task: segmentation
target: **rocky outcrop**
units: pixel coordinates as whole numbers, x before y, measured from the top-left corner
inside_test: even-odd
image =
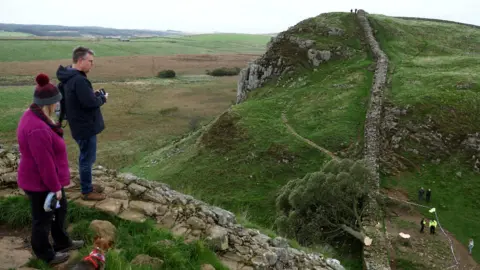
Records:
[[[262,86],[268,81],[275,79],[278,83],[287,74],[292,73],[298,66],[305,67],[314,68],[332,59],[350,55],[349,49],[341,46],[325,47],[319,48],[314,40],[305,39],[295,36],[295,34],[310,31],[318,36],[340,36],[345,34],[344,30],[339,28],[314,25],[302,26],[309,22],[303,22],[298,25],[272,38],[267,46],[265,54],[250,64],[240,72],[239,80],[237,86],[237,98],[236,103],[238,104],[246,100],[248,92],[253,90]]]
[[[18,167],[18,153],[15,148],[6,148],[0,144],[0,186],[17,186],[17,177],[16,170]]]
[[[466,140],[462,141],[461,145],[464,150],[471,155],[471,163],[473,167],[473,168],[476,172],[480,172],[480,133],[478,132],[473,134],[468,134]]]
[[[408,106],[403,108],[397,107],[386,101],[384,108],[384,115],[381,129],[383,141],[381,145],[381,152],[380,156],[381,168],[382,173],[386,175],[396,175],[404,171],[412,169],[418,170],[420,164],[426,161],[436,164],[448,159],[457,153],[464,154],[474,171],[480,172],[480,133],[462,134],[455,135],[451,133],[440,132],[437,124],[433,116],[429,116],[421,120],[412,120],[410,116],[415,112]],[[406,158],[402,153],[409,153],[409,158]]]
[[[272,76],[274,69],[272,65],[265,67],[258,64],[254,63],[249,64],[247,68],[240,70],[239,80],[237,84],[237,96],[236,103],[238,104],[246,100],[248,92],[261,86]],[[275,75],[278,75],[282,73],[280,65],[278,68],[275,68]]]
[[[380,128],[382,120],[383,92],[386,86],[387,73],[388,69],[388,59],[385,53],[381,49],[374,36],[365,11],[359,9],[357,16],[359,22],[364,31],[365,37],[375,58],[376,64],[373,83],[370,94],[370,100],[367,112],[364,130],[365,150],[364,154],[367,165],[373,173],[373,177],[370,180],[372,188],[366,208],[363,222],[365,233],[373,239],[372,246],[364,246],[364,264],[366,269],[390,269],[387,251],[388,249],[388,240],[383,232],[381,224],[382,216],[382,211],[377,201],[380,183],[379,170],[379,157],[381,142]]]
[[[188,195],[183,194],[171,189],[168,185],[159,182],[146,180],[129,173],[120,173],[100,167],[96,167],[93,172],[95,182],[104,186],[107,199],[99,202],[91,201],[85,201],[81,198],[78,172],[73,169],[71,185],[66,188],[67,198],[75,203],[110,213],[123,219],[138,222],[143,222],[147,219],[154,219],[159,227],[171,230],[173,234],[185,237],[186,241],[198,239],[205,239],[215,250],[220,259],[231,269],[323,269],[330,270],[343,268],[337,260],[324,258],[322,254],[308,253],[290,247],[284,238],[271,238],[257,230],[246,228],[236,222],[236,217],[230,212],[214,206],[209,205]],[[18,154],[3,150],[0,160],[0,168],[4,173],[0,174],[2,178],[9,173],[13,178],[0,183],[0,196],[7,196],[23,194],[16,186],[16,175],[15,170],[18,159]],[[100,232],[113,231],[100,221],[96,221],[91,224],[93,230]]]

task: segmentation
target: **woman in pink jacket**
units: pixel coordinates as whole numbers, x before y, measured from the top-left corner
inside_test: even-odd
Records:
[[[56,104],[61,100],[62,96],[57,87],[50,83],[48,75],[40,74],[36,78],[37,85],[34,92],[33,102],[22,116],[18,125],[17,136],[21,156],[18,171],[18,185],[28,196],[30,201],[32,214],[32,228],[31,243],[33,251],[37,257],[51,264],[56,264],[68,260],[69,256],[67,251],[83,247],[83,241],[72,241],[66,232],[65,221],[67,210],[67,202],[63,188],[70,184],[70,174],[67,156],[66,145],[63,138],[63,130],[53,119]],[[44,203],[49,192],[54,192],[61,206],[48,212],[44,211]],[[54,242],[53,247],[49,241],[49,236],[50,230]]]

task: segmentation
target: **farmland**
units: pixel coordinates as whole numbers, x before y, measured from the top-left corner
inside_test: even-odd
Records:
[[[221,34],[211,34],[207,35],[200,35],[177,37],[141,38],[133,39],[128,42],[119,41],[115,39],[89,39],[85,38],[81,39],[57,38],[24,38],[16,39],[8,38],[0,39],[0,61],[4,62],[44,60],[53,60],[69,58],[73,48],[80,45],[92,48],[98,56],[120,56],[143,55],[155,55],[159,56],[183,54],[244,53],[258,54],[263,52],[270,37],[265,35]]]
[[[53,83],[57,83],[55,73],[58,66],[71,64],[70,55],[73,47],[80,45],[91,47],[96,53],[94,67],[88,76],[96,89],[103,87],[109,92],[110,98],[102,110],[107,127],[99,136],[98,163],[111,168],[119,169],[134,162],[149,152],[185,133],[196,129],[202,124],[209,121],[230,106],[235,99],[237,76],[215,77],[206,75],[206,70],[222,67],[243,67],[261,53],[269,39],[268,36],[233,34],[212,34],[194,36],[135,39],[129,42],[109,40],[94,41],[86,39],[60,38],[53,40],[35,38],[7,39],[0,40],[0,109],[1,114],[0,135],[0,143],[16,143],[15,131],[18,120],[22,113],[30,104],[35,75],[41,72],[48,74]],[[75,165],[77,158],[77,147],[69,134],[69,128],[65,127],[66,139],[70,161]],[[173,79],[160,79],[155,77],[159,71],[165,69],[174,69],[178,76]]]

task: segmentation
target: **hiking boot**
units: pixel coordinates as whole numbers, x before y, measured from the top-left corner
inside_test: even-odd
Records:
[[[65,262],[69,259],[70,254],[68,253],[56,252],[54,258],[47,263],[51,264],[49,265],[58,264]]]
[[[76,250],[82,248],[84,245],[84,241],[80,240],[73,240],[70,246],[62,249],[60,250],[56,250],[56,252],[60,252],[62,253],[67,252],[72,250]]]
[[[97,193],[101,193],[103,192],[105,188],[102,186],[98,184],[92,184],[93,187],[93,191]]]
[[[104,194],[98,193],[94,191],[91,192],[87,194],[83,194],[83,200],[90,201],[100,201],[105,199],[106,197],[106,195]]]

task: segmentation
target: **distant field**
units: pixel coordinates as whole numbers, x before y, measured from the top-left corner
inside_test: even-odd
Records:
[[[209,35],[199,35],[180,37],[174,37],[134,39],[128,42],[121,42],[117,40],[109,39],[97,40],[74,40],[68,39],[64,40],[60,39],[51,40],[27,39],[0,39],[0,62],[46,60],[69,58],[73,48],[80,45],[92,48],[98,57],[111,56],[154,55],[195,54],[228,53],[252,53],[257,54],[265,51],[266,45],[270,38],[270,36],[241,34],[211,34]]]
[[[0,32],[0,37],[27,37],[32,36],[31,34],[18,32],[1,31]]]
[[[141,77],[154,77],[161,69],[173,69],[179,74],[205,74],[205,69],[212,69],[220,67],[245,67],[248,62],[258,57],[258,55],[250,54],[224,54],[196,55],[190,54],[188,55],[172,55],[168,56],[142,55],[127,56],[103,57],[96,58],[94,68],[89,74],[89,78],[95,81],[122,81],[129,80]],[[56,71],[59,65],[66,65],[71,64],[71,59],[59,59],[55,60],[50,60],[23,62],[0,62],[0,85],[18,85],[34,83],[34,76],[40,72],[46,73],[54,79]]]
[[[118,169],[136,162],[144,154],[160,147],[172,138],[190,131],[224,111],[235,100],[236,92],[236,77],[230,77],[216,78],[204,75],[185,76],[175,79],[151,79],[117,83],[94,83],[94,89],[104,87],[110,94],[109,99],[102,109],[105,120],[106,130],[99,135],[98,163],[108,167]],[[32,86],[0,87],[0,143],[16,143],[15,132],[20,116],[32,101]],[[71,138],[68,126],[65,130],[69,156],[74,167],[77,160],[77,147]]]
[[[158,38],[153,38],[153,40],[178,39],[185,40],[189,40],[197,42],[199,41],[208,42],[226,42],[249,43],[258,43],[262,44],[267,42],[271,38],[266,35],[242,34],[200,34],[196,35],[188,35],[186,36],[173,38],[173,37],[168,38],[168,37],[162,38],[164,37]]]

